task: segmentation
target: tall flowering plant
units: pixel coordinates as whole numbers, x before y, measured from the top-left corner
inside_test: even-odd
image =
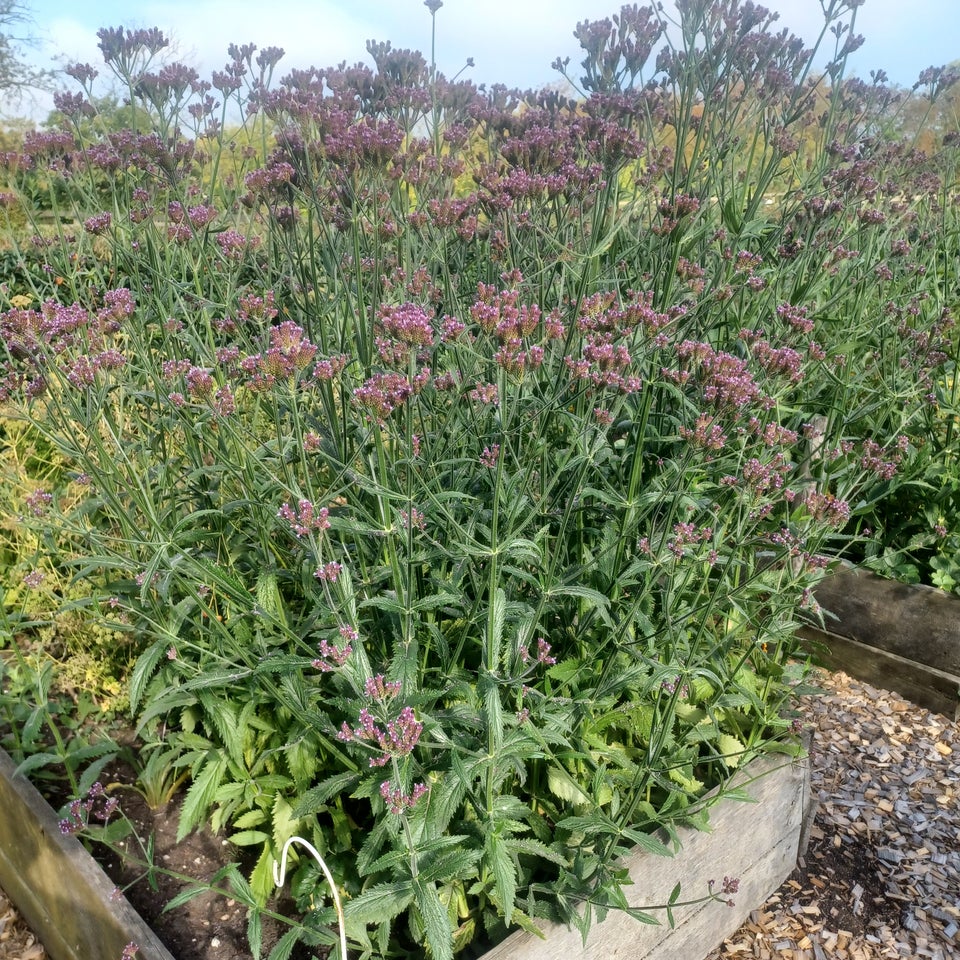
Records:
[[[789,163],[815,92],[795,43],[775,39],[753,5],[730,4],[737,30],[708,5],[684,6],[684,49],[657,58],[658,85],[633,86],[661,32],[655,11],[577,27],[586,53],[586,100],[516,94],[447,81],[411,52],[370,45],[377,68],[295,71],[271,87],[278,52],[238,46],[209,84],[175,67],[147,69],[162,46],[153,32],[103,32],[101,48],[154,129],[101,130],[88,99],[61,100],[65,130],[34,137],[8,166],[26,177],[38,162],[60,161],[59,198],[79,226],[33,237],[45,261],[0,319],[6,353],[0,389],[9,413],[28,419],[83,480],[85,495],[68,503],[52,489],[31,490],[23,508],[51,548],[27,576],[66,566],[94,583],[90,611],[127,636],[138,657],[128,687],[140,725],[172,728],[191,776],[180,833],[207,821],[253,852],[252,891],[267,899],[274,860],[289,837],[308,835],[343,885],[350,936],[369,953],[400,953],[426,941],[438,958],[547,915],[581,926],[626,903],[617,858],[636,843],[666,853],[652,829],[704,819],[731,772],[759,752],[789,749],[791,686],[802,677],[793,631],[827,562],[911,459],[927,397],[956,352],[937,283],[917,294],[918,261],[907,237],[951,214],[934,199],[947,169],[846,125],[862,103],[834,75],[832,124],[848,138],[810,146],[809,169]],[[734,130],[779,110],[783,128],[757,130],[754,151],[733,150],[693,107],[711,64]],[[310,906],[320,874],[306,861],[293,884],[301,906]],[[760,107],[743,79],[770,64],[779,56]],[[234,99],[244,111],[241,130],[227,134],[215,110]],[[732,43],[726,60],[698,50],[704,36]],[[909,177],[910,207],[879,185]],[[332,915],[318,910],[310,920],[320,941]],[[732,169],[702,159],[721,148]],[[89,92],[90,68],[72,68]]]

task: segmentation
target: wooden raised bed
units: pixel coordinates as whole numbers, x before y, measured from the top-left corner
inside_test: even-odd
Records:
[[[902,584],[853,567],[844,567],[825,578],[814,593],[825,614],[824,627],[809,625],[801,628],[800,635],[821,645],[815,652],[828,668],[843,671],[882,688],[894,690],[923,707],[960,720],[960,598],[928,586]]]
[[[782,756],[767,756],[751,763],[733,782],[741,784],[755,804],[725,798],[710,809],[710,832],[680,828],[681,849],[675,857],[667,858],[640,851],[626,861],[633,884],[625,890],[630,905],[642,910],[652,905],[666,903],[676,883],[681,883],[681,901],[706,894],[708,880],[714,879],[718,891],[724,876],[740,878],[734,908],[712,901],[674,909],[675,926],[670,928],[662,911],[656,914],[663,922],[656,926],[642,924],[621,912],[611,911],[602,923],[593,925],[585,948],[579,933],[554,924],[544,928],[545,940],[521,930],[483,955],[479,960],[574,960],[696,960],[705,956],[741,925],[747,916],[771,895],[794,869],[806,820],[812,816],[808,758],[793,761]]]
[[[116,895],[114,885],[74,836],[62,836],[56,815],[36,789],[21,775],[15,775],[16,764],[0,749],[0,885],[53,960],[118,960],[128,942],[139,945],[138,960],[175,960],[165,947],[122,895]]]
[[[638,908],[667,902],[676,883],[682,884],[681,900],[705,895],[710,878],[718,891],[724,876],[740,878],[733,909],[713,901],[675,909],[675,927],[644,925],[616,911],[594,926],[585,949],[577,932],[555,925],[545,930],[546,941],[520,931],[486,953],[481,960],[551,960],[556,957],[691,960],[704,956],[728,935],[783,882],[795,865],[803,828],[812,811],[808,760],[772,755],[751,762],[734,780],[755,802],[723,799],[710,809],[710,833],[681,827],[681,849],[674,858],[661,857],[641,852],[627,862],[634,885],[626,889],[629,901]],[[123,897],[115,897],[113,884],[74,837],[61,835],[55,814],[29,782],[17,774],[10,757],[0,750],[0,883],[54,960],[116,960],[130,941],[139,944],[138,960],[175,960]]]

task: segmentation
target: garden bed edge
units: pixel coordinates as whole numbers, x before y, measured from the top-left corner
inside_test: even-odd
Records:
[[[593,924],[585,947],[579,932],[554,924],[543,927],[544,939],[520,930],[481,956],[480,960],[555,960],[559,956],[581,960],[669,960],[704,957],[728,936],[781,885],[795,867],[805,830],[814,808],[809,779],[809,755],[796,760],[777,754],[755,759],[731,783],[742,787],[756,802],[748,803],[730,797],[719,800],[710,810],[710,831],[683,827],[678,831],[682,847],[672,859],[640,850],[625,860],[633,884],[624,889],[629,904],[641,910],[667,902],[676,883],[681,883],[681,901],[705,895],[709,879],[714,881],[713,890],[719,890],[725,876],[740,880],[732,907],[711,900],[673,909],[675,924],[644,925],[621,911],[611,911],[602,923]],[[664,911],[653,911],[664,922]]]
[[[561,955],[584,958],[617,957],[632,960],[668,960],[671,956],[703,957],[746,918],[792,872],[812,805],[808,757],[796,760],[779,754],[754,759],[734,780],[756,801],[752,804],[727,797],[710,808],[710,831],[680,828],[681,847],[676,857],[662,858],[641,851],[626,861],[634,884],[626,889],[628,900],[640,909],[667,900],[676,882],[682,885],[681,901],[705,894],[710,879],[718,890],[725,875],[740,879],[733,907],[711,901],[675,909],[675,925],[646,926],[615,910],[592,928],[586,948],[577,932],[554,924],[543,941],[520,930],[484,954],[480,960],[534,960]],[[73,835],[62,836],[55,813],[4,751],[0,750],[0,884],[54,960],[115,960],[129,942],[137,943],[141,960],[175,960],[171,954]]]
[[[38,791],[17,769],[9,755],[0,749],[0,885],[43,945],[51,960],[119,960],[127,944],[134,943],[139,947],[138,960],[175,960],[172,955],[75,837],[61,833],[56,815]]]

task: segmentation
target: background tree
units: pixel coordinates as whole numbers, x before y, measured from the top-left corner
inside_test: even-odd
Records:
[[[50,89],[55,75],[53,71],[39,68],[29,62],[25,51],[35,40],[31,32],[34,22],[29,11],[20,0],[0,0],[0,109],[18,103],[29,89]]]

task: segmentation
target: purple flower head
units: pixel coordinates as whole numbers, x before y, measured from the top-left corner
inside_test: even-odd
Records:
[[[385,781],[381,784],[380,793],[392,814],[399,815],[413,808],[417,802],[428,790],[427,785],[421,782],[414,785],[412,792],[406,795],[400,787],[394,788],[389,781]],[[439,4],[439,0],[432,0]]]
[[[409,346],[430,346],[433,342],[433,331],[429,316],[421,307],[411,302],[395,306],[382,306],[378,317],[380,324],[385,331],[398,341]]]
[[[194,399],[205,399],[214,391],[214,382],[210,371],[204,368],[192,366],[187,371],[184,378],[187,386],[189,395]]]
[[[212,403],[212,407],[216,415],[221,418],[231,416],[236,410],[236,401],[232,389],[229,384],[225,384],[217,389],[214,395]]]
[[[107,290],[104,294],[104,304],[97,313],[97,318],[106,332],[115,332],[120,329],[122,321],[132,316],[136,308],[136,303],[130,290],[126,288],[118,288],[111,290]]]
[[[834,527],[842,527],[850,518],[850,507],[848,503],[828,493],[822,494],[814,490],[808,490],[803,499],[804,504],[812,517],[817,520],[828,524]]]
[[[241,88],[246,69],[242,63],[234,63],[226,65],[223,71],[214,71],[211,75],[212,86],[225,97],[227,97]]]
[[[375,375],[354,391],[354,400],[360,406],[369,410],[376,419],[383,420],[414,394],[414,388],[407,378],[397,373],[384,373]]]
[[[230,229],[216,234],[216,241],[223,255],[229,260],[236,262],[242,261],[248,246],[259,246],[259,238],[247,238],[234,230]]]
[[[870,439],[863,441],[860,462],[861,468],[874,474],[882,480],[891,480],[896,474],[903,456],[898,452],[887,454],[880,445]],[[885,459],[888,455],[891,459]]]
[[[494,444],[490,446],[485,446],[481,455],[480,460],[482,466],[492,469],[496,467],[500,456],[500,444]]]
[[[68,117],[85,116],[89,117],[95,115],[95,110],[83,93],[56,92],[54,96],[54,108],[61,113]]]
[[[496,406],[499,402],[499,395],[497,385],[492,383],[481,383],[472,389],[468,395],[471,401],[482,404],[487,404]]]
[[[409,511],[405,509],[399,511],[399,515],[402,529],[407,530],[411,530],[415,529],[423,533],[426,528],[426,517],[418,508],[411,507]]]
[[[187,216],[194,228],[201,229],[210,223],[217,217],[217,211],[212,206],[206,205],[197,205],[189,208],[187,212]]]
[[[533,662],[543,665],[551,666],[557,663],[556,658],[551,655],[551,646],[545,638],[541,637],[537,641],[537,648],[536,657],[533,657],[527,647],[522,647],[519,652],[521,661],[525,664]]]
[[[696,447],[712,451],[718,451],[723,449],[727,441],[727,436],[712,415],[700,414],[693,429],[681,426],[679,430],[680,436]]]
[[[253,54],[257,49],[257,45],[250,43],[239,45],[235,43],[230,43],[227,48],[228,55],[234,63],[240,64],[245,62],[249,65],[252,61]]]
[[[386,735],[378,735],[378,741],[381,748],[386,753],[398,756],[405,756],[412,752],[419,740],[423,726],[415,717],[412,707],[406,706],[401,711],[397,719],[388,723]]]
[[[36,517],[40,517],[44,515],[53,501],[53,495],[42,488],[34,491],[25,498],[25,503],[32,514]]]
[[[387,681],[382,673],[365,681],[365,693],[369,698],[378,702],[383,702],[394,698],[401,692],[402,684],[398,681]]]
[[[77,62],[69,65],[64,68],[64,73],[72,78],[85,87],[98,76],[98,71],[88,63],[81,63]]]
[[[463,322],[452,316],[447,315],[443,317],[441,328],[440,339],[443,343],[454,341],[465,331],[466,327]]]
[[[314,577],[323,582],[336,583],[342,570],[342,566],[339,562],[331,561],[317,568],[314,572]]]
[[[330,528],[329,509],[324,507],[317,510],[313,503],[306,499],[299,499],[295,510],[290,504],[285,502],[278,512],[278,517],[287,521],[296,537],[306,536],[312,531],[322,531]]]
[[[351,640],[355,641],[358,637],[357,631],[349,627],[342,627],[340,633],[348,642],[341,647],[329,643],[323,639],[318,646],[320,658],[313,660],[311,665],[322,672],[330,672],[337,667],[342,667],[349,658],[353,651]]]
[[[263,48],[257,56],[255,61],[260,70],[265,73],[273,69],[285,54],[285,49],[274,46],[270,46]]]
[[[557,664],[556,658],[550,655],[551,650],[551,646],[544,637],[539,637],[537,643],[537,662],[548,666]]]
[[[663,680],[660,687],[667,693],[672,695],[679,688],[680,695],[685,698],[689,696],[689,686],[681,683],[682,679],[682,675],[678,675],[672,680]]]
[[[162,32],[157,28],[131,30],[118,27],[116,28],[102,28],[97,32],[98,44],[106,63],[114,63],[122,68],[127,67],[138,54],[145,53],[152,57],[169,44]]]

